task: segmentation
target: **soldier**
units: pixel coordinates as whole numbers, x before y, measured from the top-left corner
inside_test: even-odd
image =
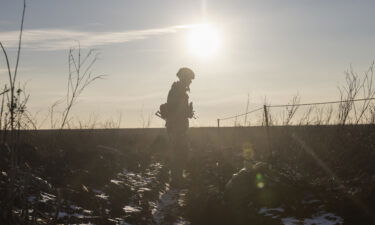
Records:
[[[177,186],[181,184],[183,171],[187,158],[189,147],[187,136],[187,131],[189,127],[189,118],[193,118],[194,114],[192,103],[189,103],[189,98],[188,93],[190,90],[190,85],[195,76],[194,72],[188,68],[181,68],[177,74],[179,81],[174,82],[168,94],[167,102],[168,114],[166,117],[166,126],[172,149],[171,172],[171,186]]]

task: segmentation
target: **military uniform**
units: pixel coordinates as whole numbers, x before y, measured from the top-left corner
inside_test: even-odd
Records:
[[[189,102],[189,97],[187,93],[188,87],[184,86],[181,80],[173,83],[168,95],[167,103],[168,107],[168,116],[166,120],[166,126],[171,145],[171,176],[172,184],[179,184],[182,179],[183,168],[185,167],[186,161],[188,155],[189,145],[187,136],[187,132],[189,127],[189,118],[193,118],[193,113],[192,106]]]

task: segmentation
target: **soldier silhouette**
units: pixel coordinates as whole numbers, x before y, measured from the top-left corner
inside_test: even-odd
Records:
[[[189,118],[194,118],[193,104],[189,102],[188,92],[190,92],[190,85],[195,76],[194,72],[188,68],[182,68],[176,73],[179,80],[173,83],[169,91],[167,101],[163,110],[161,105],[161,111],[167,111],[165,116],[167,132],[171,146],[171,160],[170,164],[171,168],[171,186],[175,187],[181,185],[183,172],[188,154],[189,144],[187,136],[187,132],[189,127]]]

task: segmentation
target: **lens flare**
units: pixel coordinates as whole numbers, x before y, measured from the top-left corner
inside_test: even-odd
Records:
[[[264,188],[265,184],[262,182],[258,182],[257,185],[258,188],[260,189]]]
[[[265,187],[265,183],[264,178],[262,175],[263,174],[257,173],[255,177],[255,181],[256,185],[259,189],[261,189]]]

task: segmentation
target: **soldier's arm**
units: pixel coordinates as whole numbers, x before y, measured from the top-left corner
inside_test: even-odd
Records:
[[[167,100],[168,106],[170,111],[174,112],[179,108],[180,102],[180,95],[176,87],[172,86],[171,90],[169,92]]]

